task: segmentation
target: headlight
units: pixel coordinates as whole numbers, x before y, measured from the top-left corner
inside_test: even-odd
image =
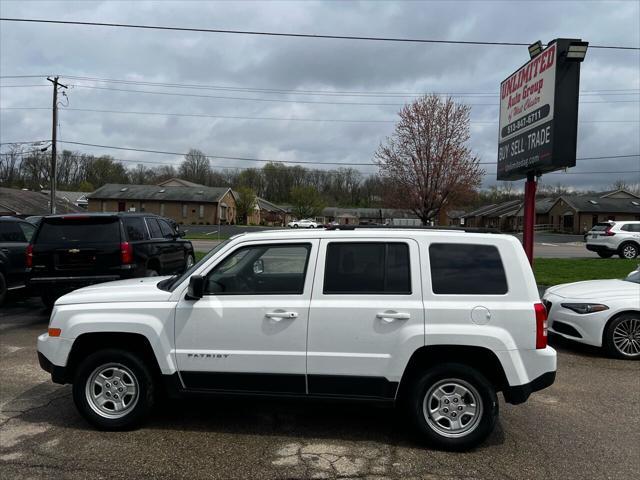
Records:
[[[573,311],[579,314],[585,314],[603,311],[609,309],[609,307],[603,304],[589,303],[562,303],[561,306],[568,309]]]

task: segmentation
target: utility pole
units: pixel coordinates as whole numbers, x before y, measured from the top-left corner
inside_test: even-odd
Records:
[[[59,83],[59,76],[57,76],[53,79],[47,78],[48,81],[52,82],[53,86],[52,122],[52,151],[50,175],[50,210],[51,214],[56,214],[56,186],[57,172],[56,168],[57,158],[57,138],[58,110],[57,100],[58,86],[66,89],[68,86]]]

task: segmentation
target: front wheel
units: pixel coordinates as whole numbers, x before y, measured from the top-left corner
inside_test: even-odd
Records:
[[[409,409],[410,419],[423,439],[435,447],[447,450],[465,450],[478,446],[493,430],[498,414],[498,404],[495,389],[481,373],[466,365],[450,363],[431,368],[416,378],[409,392]]]
[[[186,259],[186,266],[185,271],[191,268],[195,263],[195,259],[193,255],[191,254],[189,254]]]
[[[79,366],[74,379],[73,388],[74,403],[83,417],[90,423],[101,430],[123,430],[136,426],[146,418],[153,408],[155,391],[152,374],[141,358],[132,353],[115,349],[109,349],[96,352],[84,359]]]
[[[3,304],[7,294],[7,286],[5,278],[3,273],[1,271],[0,274],[0,305],[2,305]]]
[[[296,224],[294,224],[292,228],[298,228],[300,227]]]
[[[603,345],[608,354],[613,357],[623,359],[636,360],[640,359],[640,313],[634,312],[621,315],[609,323],[605,330],[603,341]]]

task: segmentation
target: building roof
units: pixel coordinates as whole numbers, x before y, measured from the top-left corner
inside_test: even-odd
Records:
[[[204,185],[192,182],[182,179],[174,177],[159,183],[158,182],[158,186],[177,186],[198,187],[204,187]]]
[[[633,193],[625,189],[618,189],[614,190],[599,192],[596,195],[601,198],[613,197],[614,198],[640,198],[640,196]],[[615,194],[618,197],[614,197]]]
[[[91,199],[137,200],[156,201],[169,201],[203,203],[218,203],[231,189],[227,187],[185,186],[136,185],[126,184],[106,184],[86,196]]]
[[[284,213],[285,211],[284,209],[260,197],[256,197],[256,202],[259,209],[274,212]]]
[[[66,191],[56,190],[56,197],[68,202],[75,204],[82,203],[86,204],[87,200],[86,196],[90,193],[88,192],[82,192]],[[50,190],[42,190],[41,192],[48,195],[50,192]]]
[[[561,199],[571,207],[578,212],[609,213],[627,213],[640,215],[640,199],[630,198],[613,198],[594,196],[563,196],[555,200],[554,204]]]
[[[17,189],[0,187],[0,212],[23,216],[40,215],[46,215],[50,214],[50,197],[44,193]],[[56,198],[56,209],[58,213],[66,213],[83,212],[83,210],[64,200]]]

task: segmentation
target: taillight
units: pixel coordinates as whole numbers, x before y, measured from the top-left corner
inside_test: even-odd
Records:
[[[29,268],[33,266],[33,245],[29,244],[26,249],[26,257],[25,264],[26,262],[26,267],[30,267]]]
[[[534,306],[536,321],[536,349],[542,349],[546,348],[547,344],[547,312],[545,306],[541,303],[535,303]]]
[[[133,250],[132,245],[128,242],[122,242],[120,245],[121,263],[124,264],[128,264],[132,263],[133,259]]]
[[[611,232],[612,226],[607,226],[604,232],[604,236],[613,236],[616,234],[613,232]]]

